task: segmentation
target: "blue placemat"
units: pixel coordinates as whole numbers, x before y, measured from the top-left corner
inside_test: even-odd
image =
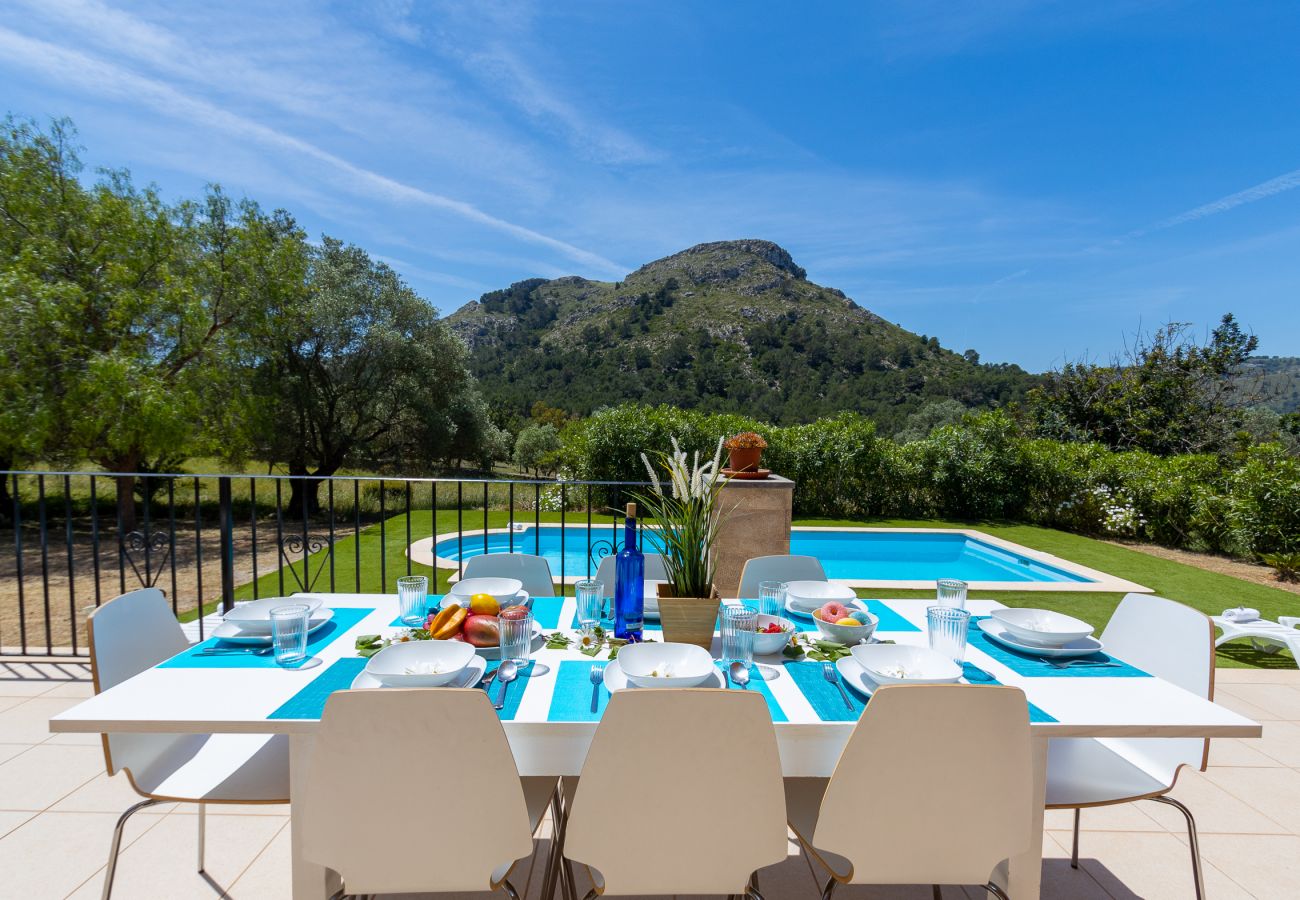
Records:
[[[496,712],[500,720],[513,720],[517,714],[520,704],[525,693],[532,680],[530,676],[537,664],[535,660],[529,662],[519,673],[516,679],[510,683],[504,708]],[[486,688],[490,700],[497,701],[501,687],[494,679]],[[495,672],[501,662],[497,660],[489,660],[486,670],[489,674]]]
[[[158,665],[163,668],[276,668],[276,663],[273,655],[258,656],[251,653],[235,653],[205,656],[200,654],[202,650],[211,647],[236,650],[245,649],[244,645],[232,644],[217,638],[210,638]],[[374,610],[373,608],[341,607],[332,609],[334,614],[332,620],[309,636],[307,646],[308,657],[313,656],[334,640],[352,628]]]
[[[851,690],[846,690],[854,710],[847,708],[838,689],[824,678],[822,662],[806,661],[787,661],[784,665],[784,671],[794,682],[822,721],[855,721],[861,716],[866,704],[865,698]]]
[[[1028,677],[1151,677],[1147,673],[1103,652],[1096,653],[1082,658],[1089,661],[1121,663],[1118,667],[1093,667],[1079,666],[1063,668],[1056,668],[1046,659],[1018,652],[1002,645],[988,637],[978,626],[977,622],[990,617],[972,617],[968,631],[968,643],[1019,674]]]
[[[881,600],[871,599],[855,601],[863,606],[880,620],[876,628],[877,632],[920,632],[920,628],[912,623]],[[782,614],[793,621],[801,632],[817,633],[818,629],[811,615],[787,610]],[[757,608],[757,601],[746,600],[742,602],[753,608]]]
[[[788,718],[765,681],[758,677],[751,667],[751,678],[745,689],[759,692],[764,698],[774,723],[787,722]],[[740,690],[727,675],[727,665],[720,661],[714,663],[720,670],[725,687],[734,690]]]
[[[560,616],[566,597],[534,597],[532,601],[532,612],[534,619],[543,630],[550,632],[560,628]]]
[[[963,662],[963,675],[968,682],[977,685],[981,684],[998,685],[1002,683],[989,672],[969,662]],[[1055,722],[1059,721],[1031,702],[1027,701],[1029,710],[1029,719],[1031,723],[1040,722]]]
[[[592,711],[591,705],[593,688],[590,678],[592,667],[597,664],[604,665],[604,661],[564,660],[560,661],[547,721],[578,722],[596,721],[601,718],[611,695],[603,684],[596,688],[596,711]]]
[[[362,657],[346,657],[337,660],[281,706],[268,716],[269,719],[303,719],[316,720],[321,717],[328,697],[337,690],[347,690],[365,667],[367,659]]]

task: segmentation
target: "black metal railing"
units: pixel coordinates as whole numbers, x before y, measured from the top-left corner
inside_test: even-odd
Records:
[[[8,497],[0,511],[0,655],[85,656],[84,622],[90,611],[118,594],[141,587],[158,587],[168,597],[174,613],[200,640],[210,626],[204,616],[233,607],[235,601],[305,591],[389,592],[389,574],[428,574],[439,587],[463,571],[467,557],[491,550],[541,553],[544,527],[560,525],[558,559],[550,559],[559,585],[593,575],[601,557],[618,549],[623,504],[644,483],[472,478],[313,477],[273,475],[0,471]],[[578,565],[568,543],[585,537]],[[429,543],[429,562],[411,548]],[[455,546],[451,556],[439,556],[438,545]]]

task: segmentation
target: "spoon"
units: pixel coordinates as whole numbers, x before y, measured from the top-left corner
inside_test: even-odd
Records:
[[[512,660],[506,660],[498,667],[497,674],[497,680],[501,685],[500,691],[497,702],[493,707],[497,710],[503,710],[509,683],[516,678],[518,670],[517,664]]]
[[[210,647],[200,651],[196,655],[204,656],[219,655],[240,655],[269,656],[273,651],[274,647],[252,648],[228,648]]]
[[[742,690],[747,689],[747,685],[750,679],[750,673],[747,666],[742,661],[734,661],[729,668],[729,675],[732,682],[738,685]]]

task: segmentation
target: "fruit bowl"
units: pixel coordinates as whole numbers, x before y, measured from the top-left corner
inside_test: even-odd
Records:
[[[812,618],[822,636],[829,640],[849,646],[857,644],[870,638],[879,622],[878,618],[869,612],[854,607],[848,608],[832,602],[812,612]],[[832,621],[825,617],[825,610],[836,605],[845,614]],[[848,624],[845,619],[853,619],[858,624]]]
[[[796,610],[808,613],[830,601],[848,603],[857,598],[855,592],[846,586],[825,581],[802,580],[788,582],[786,593],[788,601]]]
[[[393,644],[376,653],[366,662],[365,671],[386,687],[438,687],[449,683],[459,676],[475,655],[474,647],[462,641],[439,640],[435,641],[411,641]]]
[[[517,579],[494,577],[483,577],[479,578],[465,578],[452,585],[449,591],[449,597],[467,607],[469,599],[476,594],[489,594],[503,607],[513,604],[523,587],[522,582]]]
[[[789,642],[796,629],[794,623],[782,617],[760,614],[757,618],[757,631],[754,638],[753,654],[758,655],[766,655],[780,653]],[[766,633],[762,630],[772,624],[778,625],[780,632]]]

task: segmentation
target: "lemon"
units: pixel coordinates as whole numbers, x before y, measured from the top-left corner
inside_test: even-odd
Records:
[[[471,596],[470,601],[470,609],[474,614],[483,615],[498,615],[500,611],[500,607],[497,601],[492,595],[484,593],[478,593]]]

